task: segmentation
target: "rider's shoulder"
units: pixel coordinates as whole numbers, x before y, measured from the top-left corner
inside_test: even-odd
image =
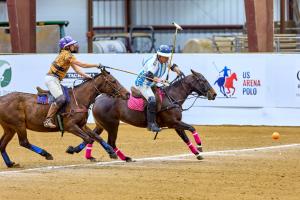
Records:
[[[143,61],[143,65],[144,64],[154,63],[156,59],[156,55],[152,55],[154,56],[150,56],[144,57]]]

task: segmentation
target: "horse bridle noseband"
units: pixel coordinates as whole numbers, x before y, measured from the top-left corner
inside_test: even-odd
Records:
[[[110,80],[109,81],[103,73],[102,74],[106,84],[114,91],[112,93],[114,94],[111,96],[117,97],[121,96],[120,91],[122,89],[121,85],[120,87],[116,89]],[[95,81],[94,77],[93,80],[94,84],[93,85],[99,95],[100,94],[103,92],[100,92],[98,88],[97,89],[94,79]]]

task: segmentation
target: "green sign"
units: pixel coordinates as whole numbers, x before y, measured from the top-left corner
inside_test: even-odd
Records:
[[[2,88],[8,86],[10,84],[12,76],[12,70],[10,65],[7,61],[1,60],[0,61],[0,87]]]

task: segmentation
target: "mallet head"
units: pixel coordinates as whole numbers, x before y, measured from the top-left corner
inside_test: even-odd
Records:
[[[172,24],[177,28],[175,29],[183,30],[183,28],[179,25],[177,23],[173,22]]]

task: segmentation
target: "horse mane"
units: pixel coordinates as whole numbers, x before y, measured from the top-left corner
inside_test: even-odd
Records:
[[[82,82],[79,84],[74,86],[74,88],[77,88],[81,86],[90,81],[91,81],[101,75],[103,73],[99,73],[97,74],[92,78],[94,79],[84,79],[83,82]]]
[[[185,76],[182,78],[183,77],[178,77],[172,81],[170,85],[165,88],[168,89],[172,87],[176,87],[180,86],[183,80],[187,78],[186,77],[190,76],[188,75],[189,76]]]

